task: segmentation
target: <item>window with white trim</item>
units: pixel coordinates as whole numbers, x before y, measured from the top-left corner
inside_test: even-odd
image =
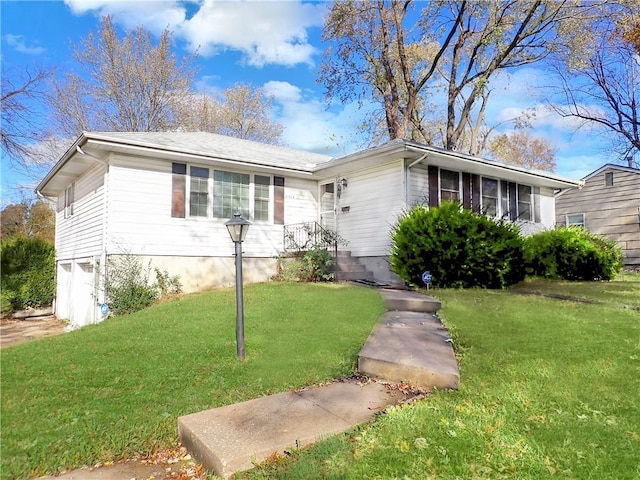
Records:
[[[267,176],[255,175],[254,178],[254,212],[253,219],[256,221],[269,221],[271,190],[271,178]]]
[[[253,218],[250,214],[250,174],[215,170],[213,176],[213,217],[222,218],[230,218],[234,213],[238,211],[246,218]]]
[[[533,221],[533,200],[532,187],[527,185],[523,185],[517,184],[517,196],[518,220],[526,220]]]
[[[460,176],[459,172],[440,169],[440,201],[460,201]]]
[[[75,192],[74,194],[75,188],[75,183],[73,183],[65,189],[64,210],[64,218],[68,218],[74,214],[74,206],[75,198],[74,200]]]
[[[484,214],[488,216],[498,216],[499,212],[499,193],[498,180],[490,178],[483,177],[481,184],[481,200],[482,202],[481,207]]]
[[[566,225],[567,227],[574,226],[579,226],[583,228],[585,228],[585,214],[583,213],[579,213],[575,214],[570,214],[566,215],[565,219]]]
[[[209,169],[201,167],[191,166],[189,170],[190,174],[190,183],[189,212],[190,216],[199,217],[208,217],[209,193]]]

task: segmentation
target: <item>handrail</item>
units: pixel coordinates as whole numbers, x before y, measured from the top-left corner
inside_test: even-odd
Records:
[[[310,250],[316,247],[321,247],[333,250],[334,256],[337,256],[338,237],[335,233],[325,228],[317,222],[313,221],[287,225],[284,226],[284,236],[283,247],[285,252],[301,252]]]

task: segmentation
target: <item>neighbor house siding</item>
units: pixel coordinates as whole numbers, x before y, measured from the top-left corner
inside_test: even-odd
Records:
[[[64,190],[58,198],[56,212],[56,235],[55,240],[57,260],[65,259],[89,257],[100,255],[102,248],[104,189],[104,178],[106,167],[98,165],[74,181],[74,193],[73,214],[65,218]]]
[[[640,265],[640,221],[639,217],[640,199],[640,172],[633,172],[616,169],[605,169],[586,179],[583,189],[572,189],[556,197],[556,224],[565,225],[566,215],[584,213],[585,228],[595,234],[605,235],[618,243],[625,253],[625,263],[632,265]],[[613,173],[613,185],[607,187],[605,180],[607,173]]]
[[[390,233],[405,205],[405,190],[404,185],[405,173],[402,159],[357,171],[348,174],[348,187],[343,190],[337,206],[338,230],[339,235],[347,239],[349,243],[345,248],[351,251],[354,256],[385,256],[389,254],[391,245]]]

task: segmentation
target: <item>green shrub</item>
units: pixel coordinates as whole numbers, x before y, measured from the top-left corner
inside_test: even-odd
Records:
[[[333,257],[326,248],[318,247],[314,247],[313,249],[305,253],[302,259],[302,272],[304,281],[315,282],[328,282],[334,280],[334,274],[330,271],[333,264]]]
[[[55,249],[52,245],[41,239],[28,237],[14,237],[0,245],[0,281],[2,292],[2,313],[10,313],[16,310],[32,307],[50,306],[55,296]]]
[[[181,293],[181,284],[178,276],[170,276],[168,272],[155,269],[156,282],[150,284],[151,263],[144,267],[140,258],[130,253],[109,258],[107,274],[107,300],[111,312],[115,315],[123,315],[141,310],[149,306],[160,297]]]
[[[503,288],[521,281],[525,275],[523,256],[523,241],[517,226],[501,220],[495,220],[460,208],[459,203],[445,202],[439,208],[415,207],[399,219],[391,234],[393,243],[390,259],[391,269],[408,284],[418,285],[422,283],[421,276],[424,271],[430,271],[432,278],[432,285],[439,287],[464,287]]]
[[[311,250],[304,252],[297,252],[291,255],[281,256],[277,259],[277,272],[271,279],[279,281],[325,282],[334,281],[334,273],[330,272],[333,264],[333,257],[326,248],[316,246]]]
[[[622,263],[623,257],[621,249],[611,240],[591,233],[580,227],[563,227],[552,230],[546,231],[530,236],[525,241],[525,258],[528,274],[551,279],[578,280],[612,280],[622,269]]]

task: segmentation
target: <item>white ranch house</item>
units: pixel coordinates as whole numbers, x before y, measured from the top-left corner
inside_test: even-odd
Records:
[[[224,224],[239,209],[252,224],[243,246],[244,274],[247,282],[267,281],[276,271],[276,258],[285,248],[285,232],[295,232],[293,225],[320,223],[348,241],[347,250],[371,271],[377,281],[392,282],[387,260],[390,249],[390,230],[401,213],[419,202],[434,206],[445,200],[459,200],[464,207],[520,223],[526,232],[555,225],[554,192],[578,186],[580,182],[545,172],[533,171],[403,140],[399,140],[338,158],[206,133],[111,133],[83,132],[37,187],[38,194],[56,201],[57,316],[79,326],[101,321],[100,305],[105,301],[104,283],[109,256],[132,254],[180,278],[186,292],[234,283],[234,248]]]

